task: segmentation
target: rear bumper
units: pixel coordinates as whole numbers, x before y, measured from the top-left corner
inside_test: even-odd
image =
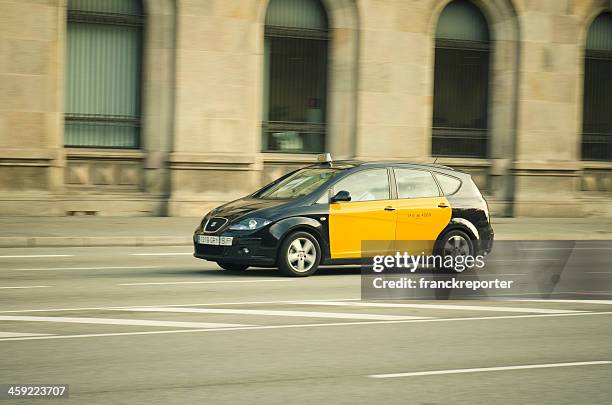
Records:
[[[478,245],[478,250],[477,254],[488,255],[492,250],[493,243],[494,239],[494,233],[493,229],[490,225],[483,229],[479,230],[480,234],[480,237]]]

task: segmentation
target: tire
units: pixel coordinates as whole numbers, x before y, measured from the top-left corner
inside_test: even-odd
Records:
[[[321,258],[321,251],[320,246],[317,240],[312,234],[302,231],[296,231],[285,238],[280,248],[278,258],[278,267],[281,273],[288,276],[297,277],[303,277],[311,275],[317,271]]]
[[[466,266],[462,269],[455,268],[455,266],[446,266],[447,257],[453,257],[453,262],[455,262],[455,258],[459,256],[468,256],[466,255],[474,256],[475,249],[474,248],[474,244],[472,240],[468,235],[468,234],[460,230],[450,230],[443,235],[438,241],[436,245],[436,255],[440,255],[443,259],[443,265],[440,270],[442,270],[453,273],[459,273],[470,268]]]
[[[218,265],[225,270],[230,271],[240,272],[245,270],[250,266],[240,264],[225,262],[217,262]]]

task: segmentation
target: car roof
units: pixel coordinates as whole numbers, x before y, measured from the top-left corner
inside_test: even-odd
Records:
[[[421,163],[391,160],[385,161],[372,161],[350,160],[340,160],[336,161],[317,163],[311,167],[330,167],[343,170],[366,166],[367,167],[379,167],[400,166],[404,166],[414,168],[432,170],[443,173],[446,172],[457,175],[468,174],[464,172],[451,167],[437,164]]]

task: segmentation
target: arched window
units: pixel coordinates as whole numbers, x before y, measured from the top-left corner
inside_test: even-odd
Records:
[[[77,147],[139,148],[140,144],[141,102],[141,84],[143,9],[140,1],[120,0],[69,0],[67,14],[68,21],[66,47],[65,90],[65,146]]]
[[[612,161],[612,30],[612,13],[608,12],[600,15],[595,19],[588,31],[585,56],[583,121],[582,160],[589,160]]]
[[[440,15],[436,32],[432,137],[432,156],[487,157],[487,108],[489,61],[489,31],[485,17],[475,5],[466,0],[455,0],[448,4]]]
[[[325,151],[328,38],[329,40],[327,13],[319,0],[270,0],[266,14],[264,46],[264,83],[263,88],[262,151],[302,153]]]

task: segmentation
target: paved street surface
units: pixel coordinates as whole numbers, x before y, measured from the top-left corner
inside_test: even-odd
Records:
[[[343,267],[325,268],[313,277],[302,279],[283,278],[270,270],[256,269],[237,274],[219,270],[216,265],[192,258],[189,246],[146,247],[52,248],[0,248],[0,383],[70,384],[70,399],[60,403],[100,404],[259,403],[263,404],[324,403],[482,404],[610,404],[612,394],[612,301],[421,301],[361,302],[359,268]]]

